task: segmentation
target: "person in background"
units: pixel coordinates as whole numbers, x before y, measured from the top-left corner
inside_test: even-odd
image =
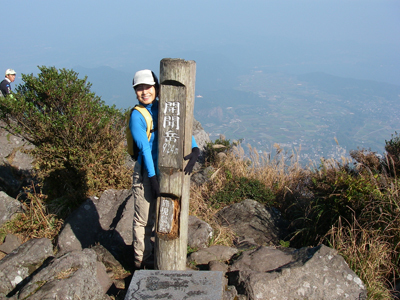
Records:
[[[137,110],[132,110],[129,126],[133,139],[139,150],[137,160],[134,167],[132,188],[134,199],[133,238],[134,258],[135,268],[154,267],[154,261],[152,245],[150,239],[152,235],[156,216],[156,202],[158,197],[160,197],[160,189],[157,177],[158,173],[158,131],[154,128],[158,123],[158,113],[159,103],[157,99],[159,94],[159,83],[155,74],[150,70],[141,70],[135,73],[133,80],[133,85],[139,104],[143,105],[150,113],[153,119],[153,131],[149,142],[146,132],[147,126],[146,121],[142,114]],[[183,158],[189,161],[184,170],[185,174],[191,173],[200,153],[199,149],[193,136],[192,138],[192,152]]]
[[[13,69],[7,69],[5,73],[5,78],[0,84],[0,89],[3,96],[5,96],[11,93],[11,87],[10,83],[15,81],[16,73]]]

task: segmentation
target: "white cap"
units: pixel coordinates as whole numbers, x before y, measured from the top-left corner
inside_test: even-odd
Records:
[[[17,73],[12,69],[7,69],[5,73],[6,77],[8,75],[14,75]]]
[[[153,85],[157,84],[156,83],[151,71],[152,70],[142,70],[135,73],[133,81],[133,87],[134,87],[141,84]]]

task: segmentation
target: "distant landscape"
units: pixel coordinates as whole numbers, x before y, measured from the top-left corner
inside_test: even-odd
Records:
[[[196,98],[195,115],[212,138],[217,138],[220,133],[231,139],[240,139],[261,151],[272,152],[275,142],[288,151],[301,149],[300,156],[303,161],[317,160],[321,157],[338,159],[342,156],[348,156],[348,151],[363,148],[382,153],[385,140],[389,140],[392,134],[400,129],[400,86],[362,80],[346,79],[321,73],[292,76],[285,74],[265,73],[260,70],[240,77],[241,85],[234,91],[208,91]]]
[[[400,86],[380,82],[339,77],[321,73],[312,73],[296,75],[259,68],[255,68],[233,79],[230,73],[229,84],[204,84],[202,77],[197,74],[195,107],[194,115],[213,141],[222,133],[227,139],[234,140],[243,139],[243,145],[249,144],[260,152],[270,152],[274,155],[274,144],[278,144],[290,154],[294,151],[299,154],[303,164],[311,161],[318,162],[321,157],[339,159],[343,156],[348,157],[349,151],[364,148],[380,153],[384,151],[385,140],[389,140],[395,131],[400,132]],[[119,108],[128,108],[137,103],[131,86],[132,74],[116,71],[108,67],[91,69],[76,67],[75,70],[82,75],[87,75],[89,82],[93,83],[93,90],[109,105],[115,104]],[[110,73],[117,76],[109,76]]]

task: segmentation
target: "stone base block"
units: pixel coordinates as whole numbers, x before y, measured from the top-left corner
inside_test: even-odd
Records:
[[[222,300],[224,287],[223,272],[217,271],[176,271],[154,270],[137,270],[134,274],[126,295],[125,300],[160,299],[170,299],[179,300],[183,299],[198,300]]]

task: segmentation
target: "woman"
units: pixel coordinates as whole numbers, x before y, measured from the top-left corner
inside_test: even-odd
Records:
[[[152,134],[149,141],[146,133],[147,125],[146,121],[142,114],[137,110],[132,110],[129,125],[133,139],[136,144],[139,151],[137,161],[134,168],[133,179],[133,194],[135,198],[135,209],[133,221],[133,241],[135,268],[140,268],[153,265],[154,261],[150,258],[152,255],[152,245],[150,240],[154,225],[156,213],[156,201],[160,194],[160,189],[157,177],[158,173],[158,133],[156,129]],[[135,73],[133,81],[133,86],[139,103],[145,107],[149,112],[153,119],[153,129],[158,123],[158,104],[159,84],[156,75],[150,70],[142,70]],[[183,158],[189,161],[184,170],[185,174],[190,174],[199,155],[199,149],[193,137],[192,138],[192,153]]]

